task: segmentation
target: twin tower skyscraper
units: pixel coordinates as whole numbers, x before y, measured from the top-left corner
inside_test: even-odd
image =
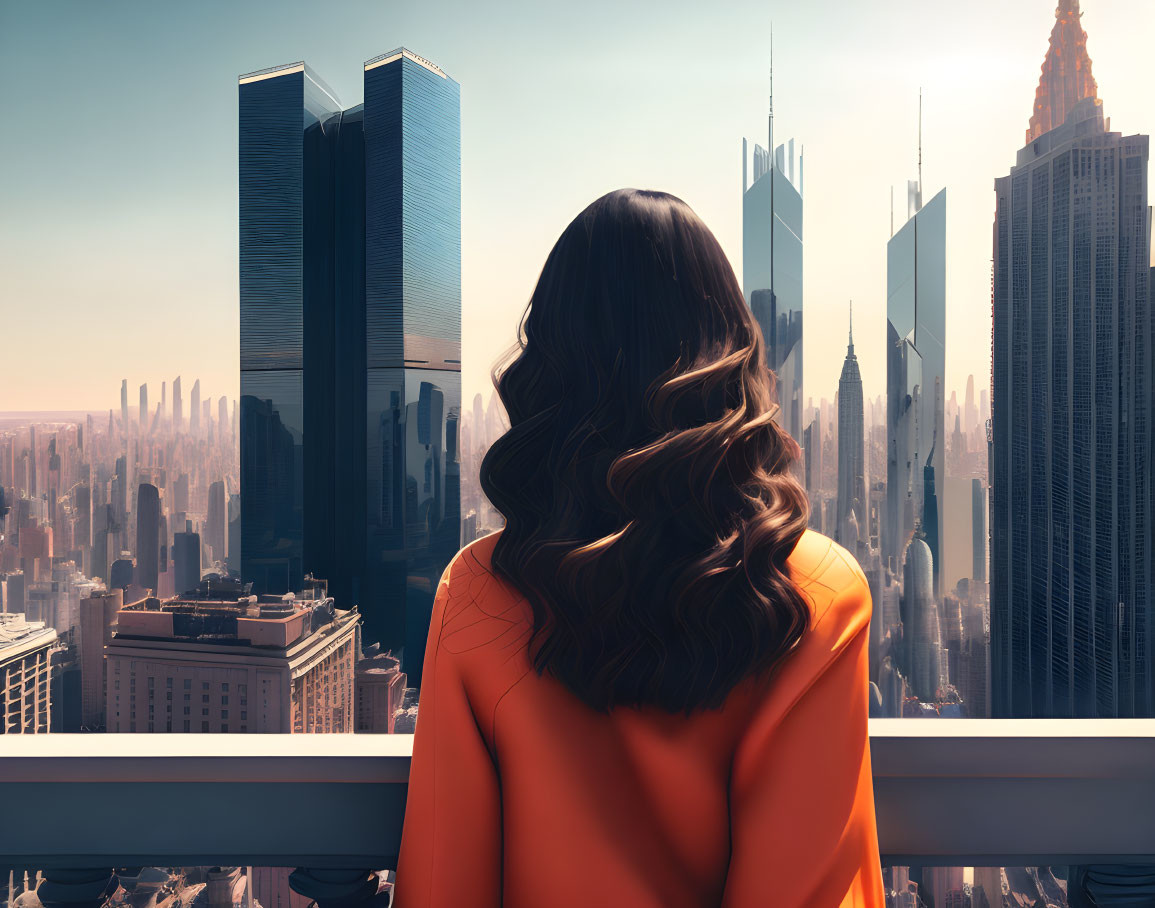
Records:
[[[345,110],[334,94],[303,62],[256,72],[239,78],[239,149],[241,574],[260,594],[301,590],[305,574],[326,579],[341,608],[357,604],[364,616],[364,641],[405,649],[405,669],[418,678],[433,597],[440,575],[460,545],[460,485],[458,446],[461,330],[460,87],[433,63],[403,48],[364,63],[364,103]]]

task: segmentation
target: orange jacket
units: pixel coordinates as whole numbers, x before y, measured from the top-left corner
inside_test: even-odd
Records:
[[[810,630],[759,695],[750,681],[735,687],[721,710],[672,715],[655,709],[617,708],[607,715],[590,710],[553,678],[535,673],[526,653],[532,617],[524,597],[489,570],[496,533],[463,548],[446,570],[437,592],[426,656],[394,901],[396,908],[565,908],[594,905],[610,908],[877,908],[884,906],[868,742],[868,634],[871,600],[863,574],[850,554],[819,534],[807,531],[789,559],[790,572],[813,610]]]

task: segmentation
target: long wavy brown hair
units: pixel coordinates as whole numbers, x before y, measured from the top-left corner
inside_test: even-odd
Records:
[[[624,189],[598,198],[567,227],[549,255],[520,325],[518,342],[492,376],[511,426],[490,448],[480,467],[481,486],[507,522],[492,553],[493,569],[524,593],[534,613],[531,659],[538,673],[548,672],[594,709],[655,705],[672,712],[719,707],[739,682],[755,673],[769,673],[804,635],[810,613],[785,564],[807,524],[807,496],[790,471],[799,447],[775,422],[774,376],[764,363],[764,342],[724,252],[710,230],[686,203],[667,193]]]

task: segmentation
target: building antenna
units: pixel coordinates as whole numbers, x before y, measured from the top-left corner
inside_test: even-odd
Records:
[[[770,81],[768,134],[770,165],[772,169],[774,162],[775,156],[774,151],[773,128],[773,26],[771,21],[770,36]]]
[[[852,354],[853,351],[853,302],[851,298],[849,305],[849,349]]]
[[[920,85],[919,94],[918,142],[918,198],[919,206],[921,209],[922,189],[922,90]]]

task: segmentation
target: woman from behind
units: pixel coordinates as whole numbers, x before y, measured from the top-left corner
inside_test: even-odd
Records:
[[[685,202],[664,193],[621,189],[594,202],[571,223],[550,253],[528,307],[513,360],[494,378],[511,427],[489,450],[481,466],[481,487],[506,520],[504,529],[471,543],[454,558],[439,584],[427,647],[395,901],[398,908],[577,908],[754,908],[881,908],[883,901],[867,736],[869,592],[851,555],[807,528],[807,497],[791,472],[798,446],[775,422],[773,377],[764,364],[764,341],[718,241]]]

